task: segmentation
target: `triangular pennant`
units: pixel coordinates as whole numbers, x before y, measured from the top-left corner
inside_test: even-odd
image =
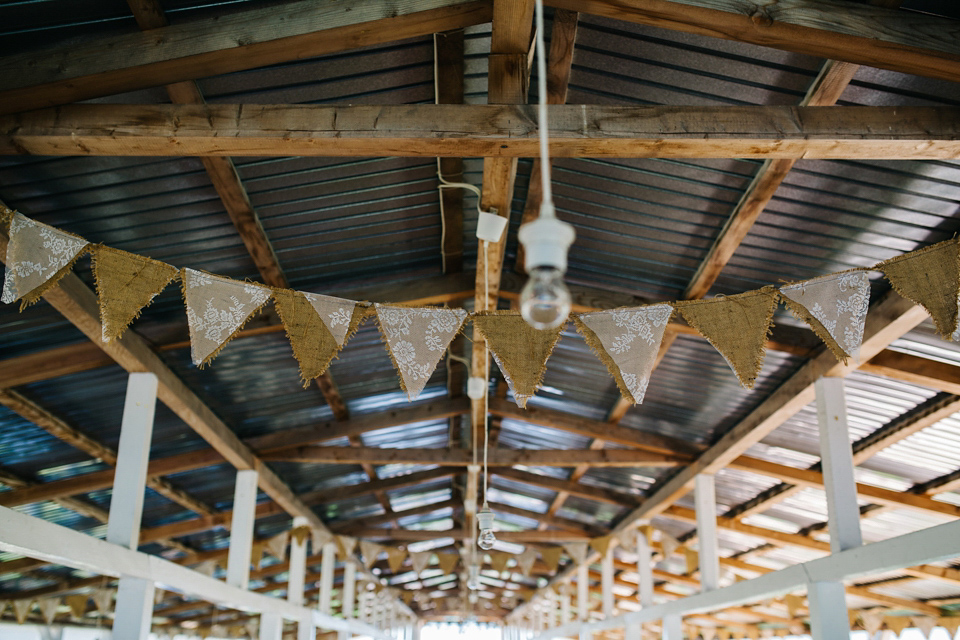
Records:
[[[637,530],[632,528],[627,528],[616,534],[616,545],[625,550],[625,551],[636,552]]]
[[[702,640],[715,640],[717,636],[716,635],[716,629],[713,627],[702,627],[700,630],[700,635]]]
[[[154,588],[154,595],[153,599],[154,601],[154,606],[158,605],[164,600],[165,596],[165,590],[160,588]]]
[[[458,554],[454,553],[437,553],[437,557],[440,568],[444,575],[452,573],[460,559]]]
[[[860,618],[860,611],[853,609],[848,609],[848,620],[849,626],[852,630],[858,622]]]
[[[840,361],[845,363],[848,358],[858,359],[867,312],[869,307],[870,287],[867,271],[830,275],[791,285],[780,287],[780,293],[787,306],[795,316],[808,324]]]
[[[606,556],[609,549],[614,538],[610,535],[606,535],[600,537],[594,538],[590,540],[590,546],[602,556]]]
[[[546,565],[549,573],[555,573],[558,569],[560,560],[563,552],[563,548],[559,546],[553,547],[545,547],[540,550],[541,557]]]
[[[884,618],[882,610],[871,610],[869,611],[861,611],[861,620],[866,631],[872,635],[879,631],[883,627]]]
[[[346,559],[353,555],[357,545],[358,539],[352,536],[338,535],[336,538],[337,548],[342,558]]]
[[[898,635],[905,629],[910,626],[910,618],[906,616],[885,616],[884,621],[888,629],[889,629]]]
[[[418,574],[424,571],[429,566],[432,552],[428,551],[421,552],[410,553],[411,564],[414,571]]]
[[[324,529],[312,528],[311,533],[312,540],[311,542],[313,554],[319,554],[324,544],[325,544],[333,540],[333,535],[328,531]]]
[[[727,629],[719,629],[717,632],[717,636],[718,640],[729,640],[732,636],[732,632]]]
[[[942,617],[938,618],[938,626],[942,627],[951,634],[951,639],[960,627],[960,616],[956,616],[954,617]]]
[[[217,567],[217,560],[206,560],[198,564],[194,568],[194,570],[201,574],[209,577],[213,577]]]
[[[119,337],[130,324],[178,274],[178,270],[171,265],[138,255],[99,245],[93,252],[92,266],[98,294],[103,343]]]
[[[377,304],[376,309],[379,326],[394,365],[399,374],[401,386],[407,393],[409,401],[419,396],[451,341],[459,332],[468,313],[463,309],[419,308],[397,307]]]
[[[952,239],[892,259],[875,265],[875,269],[882,271],[895,290],[902,296],[922,306],[930,315],[940,334],[946,339],[950,339],[957,329],[958,301],[960,294],[960,245],[958,239]]]
[[[646,539],[648,546],[653,546],[653,534],[655,530],[653,526],[648,524],[644,525],[640,525],[638,528],[639,533],[643,535]]]
[[[215,357],[243,326],[271,297],[271,290],[266,286],[249,282],[243,282],[186,268],[181,271],[181,282],[188,320],[191,345],[191,355],[193,363],[198,366],[206,365]]]
[[[490,552],[491,566],[495,571],[500,572],[506,571],[509,560],[512,558],[512,554],[504,552]]]
[[[660,531],[661,540],[660,540],[662,549],[665,557],[668,557],[674,554],[681,545],[681,543],[673,536],[664,531]]]
[[[784,604],[787,606],[788,614],[791,618],[796,618],[799,614],[800,610],[803,605],[804,598],[801,596],[793,594],[787,594],[784,598]]]
[[[687,574],[691,574],[699,568],[699,553],[695,550],[684,547],[683,550]]]
[[[314,309],[340,348],[344,347],[364,315],[362,308],[358,310],[358,303],[354,301],[340,298],[304,292],[301,292],[306,299]]]
[[[730,296],[720,296],[706,300],[678,302],[678,309],[686,321],[714,346],[734,371],[743,387],[752,388],[762,366],[765,354],[765,343],[772,324],[773,315],[777,305],[778,295],[774,287],[768,286],[758,290]]]
[[[519,407],[525,407],[528,399],[534,395],[540,384],[546,368],[546,364],[561,333],[563,326],[547,330],[538,330],[531,327],[517,312],[501,311],[482,311],[473,316],[474,327],[481,333],[511,389]]]
[[[29,599],[22,599],[20,600],[15,600],[12,602],[15,618],[18,624],[23,624],[26,620],[27,616],[32,608],[33,600]]]
[[[250,638],[259,638],[259,631],[260,621],[258,617],[253,617],[244,622],[244,628],[246,632]]]
[[[911,618],[912,624],[916,627],[923,633],[925,638],[929,638],[931,634],[937,625],[937,619],[930,616],[915,616]]]
[[[407,549],[400,547],[387,547],[386,549],[388,565],[392,573],[395,574],[399,573],[407,556]]]
[[[265,546],[263,542],[258,541],[253,543],[251,547],[251,551],[250,564],[257,570],[261,569],[263,555]]]
[[[413,591],[405,589],[401,592],[400,597],[405,604],[409,606],[412,602],[415,595]]]
[[[517,556],[517,562],[520,573],[526,576],[529,576],[538,554],[537,550],[531,547],[527,547],[522,553]]]
[[[111,612],[113,608],[114,591],[109,589],[97,589],[94,593],[92,598],[97,611],[101,615],[105,615]]]
[[[0,600],[0,618],[1,620],[4,613],[5,613],[7,608],[10,603],[9,601],[5,600]],[[0,224],[2,224],[2,221],[0,221]]]
[[[83,618],[86,612],[89,600],[89,596],[85,594],[73,594],[65,597],[64,601],[70,609],[72,616],[78,619]]]
[[[44,620],[48,625],[52,624],[57,614],[58,609],[61,603],[61,598],[57,597],[51,597],[38,600],[38,607],[39,607]]]
[[[360,540],[359,544],[361,553],[363,557],[365,566],[370,569],[379,555],[384,549],[381,545],[367,540]]]
[[[286,555],[286,549],[289,538],[289,531],[285,531],[268,539],[265,543],[266,548],[274,557],[282,562]]]
[[[569,556],[575,565],[580,565],[585,561],[588,548],[588,544],[585,542],[572,542],[566,543],[563,546]]]
[[[295,542],[298,544],[304,544],[308,538],[310,538],[313,530],[307,525],[301,525],[291,529],[290,534],[291,542]]]
[[[573,318],[579,331],[613,376],[623,397],[634,404],[642,402],[660,347],[665,329],[674,309],[668,304],[653,305],[582,314]]]
[[[19,213],[14,213],[10,223],[9,236],[5,261],[6,267],[1,302],[10,303],[22,298],[21,310],[35,302],[69,272],[73,264],[89,248],[89,243],[84,239],[30,219]]]

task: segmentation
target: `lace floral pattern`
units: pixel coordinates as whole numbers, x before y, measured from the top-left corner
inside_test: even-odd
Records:
[[[619,370],[620,377],[636,403],[641,403],[649,383],[649,377],[656,359],[666,326],[674,310],[669,304],[647,306],[580,315],[580,320],[596,335],[606,353]]]
[[[340,347],[344,346],[356,306],[354,301],[340,298],[304,292],[304,295],[316,311]]]
[[[258,284],[236,281],[189,269],[184,269],[184,292],[191,342],[191,353],[194,364],[199,365],[206,361],[243,325],[245,321],[270,298],[270,289]]]
[[[461,309],[408,308],[386,306],[378,304],[376,310],[381,330],[407,392],[410,400],[415,399],[422,391],[445,350],[464,322],[468,312]]]
[[[12,303],[45,283],[64,267],[71,263],[88,242],[28,218],[18,213],[11,219],[2,297],[3,303]]]
[[[784,287],[779,290],[783,296],[805,308],[826,330],[836,343],[848,356],[857,357],[860,349],[869,302],[870,290],[867,272],[850,273],[831,275]]]

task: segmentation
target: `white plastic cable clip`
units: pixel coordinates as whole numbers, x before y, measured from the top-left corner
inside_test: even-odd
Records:
[[[470,399],[478,400],[483,398],[488,393],[488,386],[483,377],[471,377],[468,379],[467,394]]]
[[[506,227],[507,222],[507,218],[497,215],[495,211],[491,212],[481,211],[479,214],[476,233],[478,239],[490,242],[499,242]]]

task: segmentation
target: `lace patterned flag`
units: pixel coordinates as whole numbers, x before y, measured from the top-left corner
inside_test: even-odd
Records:
[[[922,306],[930,315],[939,333],[946,339],[960,340],[958,328],[958,307],[960,295],[960,240],[952,239],[876,264],[875,269],[882,271],[893,287],[900,295]]]
[[[514,397],[518,406],[525,407],[527,400],[534,395],[542,380],[546,367],[546,363],[561,333],[563,326],[547,330],[538,330],[531,327],[517,312],[501,311],[483,311],[473,316],[474,326],[487,342],[488,347],[513,392]]]
[[[585,561],[588,549],[588,542],[571,542],[563,545],[564,548],[574,564],[579,565]]]
[[[358,321],[356,315],[358,305],[355,301],[305,292],[301,292],[322,320],[339,347],[342,348],[355,330]]]
[[[21,310],[37,301],[49,289],[57,284],[61,278],[69,272],[73,264],[89,247],[89,243],[84,239],[30,219],[19,213],[14,213],[11,218],[5,263],[6,267],[1,301],[8,304],[22,298]]]
[[[119,337],[129,325],[178,274],[176,267],[149,258],[107,247],[96,247],[93,253],[93,269],[98,294],[103,343]]]
[[[642,402],[660,347],[666,327],[674,309],[668,304],[653,305],[582,314],[573,318],[579,331],[613,376],[623,397],[636,405]]]
[[[381,545],[367,540],[360,540],[359,542],[360,550],[365,566],[369,569],[374,563],[381,552],[385,550]]]
[[[538,555],[537,550],[531,547],[527,547],[516,559],[521,573],[527,577],[530,573]]]
[[[686,321],[714,346],[734,371],[741,385],[746,388],[752,388],[763,364],[766,339],[771,327],[778,299],[778,293],[774,287],[768,286],[761,289],[731,296],[720,296],[706,300],[688,301],[677,303],[677,308]]]
[[[271,289],[263,285],[235,280],[185,268],[182,272],[181,281],[189,325],[192,362],[199,367],[209,363],[235,335],[252,315],[256,313],[271,297]]]
[[[420,574],[429,566],[432,553],[431,551],[423,551],[421,552],[414,552],[410,553],[411,564],[415,573]]]
[[[397,307],[377,304],[376,309],[379,326],[394,365],[399,374],[401,385],[410,400],[416,399],[422,391],[447,347],[460,330],[468,314],[464,309],[419,308]]]
[[[834,274],[791,285],[780,287],[780,293],[787,306],[795,316],[808,324],[840,361],[845,363],[848,358],[858,359],[869,303],[870,291],[868,275],[865,271],[852,273]]]

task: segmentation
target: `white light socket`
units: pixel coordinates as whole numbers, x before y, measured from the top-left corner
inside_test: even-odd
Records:
[[[479,400],[483,398],[488,392],[488,386],[484,378],[478,377],[471,377],[468,379],[467,394],[470,399]]]
[[[481,211],[479,215],[476,234],[478,239],[490,242],[499,242],[506,227],[507,222],[507,218],[499,216],[494,212]]]
[[[552,215],[542,215],[535,220],[520,227],[518,238],[525,250],[525,268],[529,272],[538,267],[554,267],[562,273],[566,271],[568,249],[575,239],[575,233],[572,225],[561,221]]]

